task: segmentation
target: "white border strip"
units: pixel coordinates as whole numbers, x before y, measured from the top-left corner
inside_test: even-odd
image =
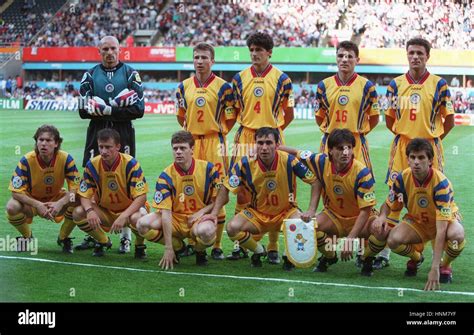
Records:
[[[423,290],[411,288],[392,287],[369,286],[350,284],[323,282],[318,282],[302,280],[297,280],[278,278],[274,278],[250,277],[229,275],[197,273],[189,272],[183,272],[165,271],[144,269],[103,265],[83,263],[66,262],[47,259],[12,256],[4,256],[0,255],[0,259],[8,259],[25,260],[38,262],[59,264],[106,269],[122,270],[129,271],[155,273],[173,275],[196,276],[200,277],[221,278],[244,280],[248,280],[268,282],[274,282],[300,284],[315,285],[341,287],[358,288],[372,290],[379,290],[406,291],[424,293],[430,293]],[[432,293],[457,295],[474,296],[474,292],[450,291],[429,291]]]

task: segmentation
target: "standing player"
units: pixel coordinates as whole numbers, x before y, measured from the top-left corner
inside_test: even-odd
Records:
[[[178,122],[193,135],[195,141],[193,158],[212,162],[218,170],[220,179],[224,178],[228,168],[226,144],[226,135],[235,123],[235,119],[232,87],[226,81],[212,73],[211,68],[214,63],[214,49],[209,43],[200,43],[193,48],[193,58],[196,75],[180,83],[176,94],[178,106]],[[225,209],[219,216],[217,231],[217,237],[211,253],[212,258],[218,260],[224,259],[221,243],[225,220]]]
[[[144,111],[143,89],[139,73],[129,66],[119,61],[119,54],[120,50],[118,40],[112,36],[107,36],[101,39],[98,49],[102,59],[102,63],[97,65],[85,73],[81,81],[80,92],[82,98],[79,110],[79,114],[82,119],[90,119],[86,137],[86,142],[83,159],[83,168],[90,159],[99,154],[97,143],[97,131],[106,128],[112,128],[119,132],[121,140],[121,151],[135,157],[135,132],[131,120],[143,117]],[[119,253],[125,253],[130,251],[131,232],[129,228],[123,228],[121,242]],[[86,237],[83,243],[75,248],[79,250],[87,249],[93,246],[96,242]]]
[[[448,283],[452,281],[452,273],[451,262],[458,257],[464,248],[464,229],[460,222],[460,214],[454,200],[454,192],[451,183],[442,172],[433,167],[434,152],[432,143],[425,139],[417,138],[410,141],[405,149],[409,167],[397,175],[389,195],[379,217],[374,222],[374,229],[380,235],[381,231],[389,232],[387,241],[374,240],[373,246],[383,248],[386,242],[395,253],[411,258],[407,263],[406,276],[415,276],[424,258],[416,245],[435,240],[431,270],[428,275],[428,280],[425,286],[425,290],[434,290],[439,289],[439,283]],[[369,271],[371,258],[378,252],[377,248],[369,248],[364,265]],[[399,218],[404,205],[408,212],[399,224]],[[444,248],[445,253],[443,259],[441,259]],[[397,225],[392,229],[388,226]]]
[[[253,159],[255,154],[255,131],[262,127],[271,127],[279,130],[279,137],[283,144],[283,130],[290,124],[294,117],[294,99],[291,80],[287,75],[272,65],[270,61],[274,44],[271,36],[266,33],[258,32],[251,35],[246,41],[251,55],[252,66],[235,75],[232,82],[235,98],[237,121],[241,124],[235,136],[233,157],[231,161],[231,168],[238,158],[246,154]],[[278,245],[279,231],[269,232],[268,259],[272,264],[279,264]],[[237,197],[236,214],[250,201],[248,192],[241,188]],[[237,251],[232,258],[238,258],[239,252]]]
[[[372,171],[372,167],[369,155],[368,142],[366,136],[377,124],[379,120],[379,112],[377,100],[377,94],[374,84],[366,78],[359,75],[355,72],[355,67],[359,61],[359,49],[355,43],[348,41],[344,41],[339,43],[336,49],[336,59],[338,71],[335,75],[325,79],[318,84],[316,97],[317,101],[317,106],[315,112],[316,121],[324,135],[321,140],[320,152],[328,153],[327,142],[328,135],[333,129],[340,128],[344,128],[350,130],[353,134],[356,140],[356,144],[353,151],[356,159],[361,162]]]
[[[349,243],[343,243],[344,249],[340,255],[343,261],[349,260],[353,254],[352,246],[356,245],[355,241],[359,238],[367,238],[370,234],[370,226],[375,217],[374,207],[376,203],[374,189],[375,182],[369,169],[362,163],[354,158],[353,151],[356,145],[355,136],[347,129],[333,129],[327,138],[328,154],[323,153],[317,154],[306,151],[298,151],[284,146],[278,149],[296,154],[298,159],[305,163],[317,177],[319,189],[322,190],[324,209],[315,217],[318,223],[317,236],[318,248],[322,255],[319,259],[319,263],[313,271],[318,272],[326,272],[329,265],[336,263],[338,259],[335,251],[332,247],[328,247],[328,236],[332,244],[333,237],[346,238]]]
[[[60,150],[62,139],[57,128],[51,125],[43,125],[37,129],[34,136],[35,144],[35,150],[28,153],[22,157],[12,177],[9,188],[12,193],[12,197],[8,202],[6,208],[8,221],[23,235],[16,240],[22,239],[28,241],[32,236],[30,225],[34,216],[38,216],[58,223],[64,220],[59,233],[58,242],[66,253],[73,253],[72,242],[69,236],[75,226],[72,220],[72,213],[77,203],[75,199],[75,193],[79,185],[80,177],[73,158],[67,152]],[[65,180],[68,186],[68,192],[63,188]],[[23,244],[18,242],[17,247]]]
[[[186,238],[195,240],[196,258],[196,265],[207,265],[207,259],[206,248],[212,246],[216,238],[216,223],[200,220],[203,216],[211,211],[220,181],[219,174],[216,167],[212,163],[192,158],[195,141],[192,134],[186,131],[179,131],[172,136],[171,143],[173,151],[174,163],[170,165],[162,172],[157,180],[153,206],[158,210],[139,219],[136,225],[138,232],[149,241],[165,244],[165,252],[160,262],[160,266],[165,270],[172,269],[178,255],[185,246],[182,240]]]
[[[81,206],[76,207],[73,213],[74,222],[83,231],[90,235],[97,241],[93,255],[99,257],[104,256],[104,248],[108,249],[113,245],[105,232],[118,233],[125,227],[135,222],[141,216],[140,212],[145,211],[146,197],[148,190],[145,177],[139,163],[132,156],[119,152],[121,148],[120,136],[116,130],[107,128],[99,131],[97,135],[100,156],[93,157],[86,165],[78,193],[81,202]],[[135,245],[135,258],[146,258],[144,239],[136,234]]]
[[[217,221],[217,215],[222,207],[229,201],[229,191],[236,194],[239,188],[244,186],[251,196],[251,200],[247,207],[238,213],[227,225],[227,231],[229,238],[233,241],[238,241],[239,245],[254,252],[251,258],[251,266],[256,267],[262,267],[261,257],[267,256],[265,249],[253,236],[260,236],[270,231],[280,231],[283,220],[291,218],[300,218],[308,223],[314,217],[318,198],[317,190],[317,182],[314,174],[295,157],[284,152],[278,152],[277,147],[280,142],[278,129],[263,127],[255,132],[255,141],[257,145],[257,151],[255,160],[245,156],[233,166],[219,191],[211,214],[201,219]],[[301,213],[297,206],[296,197],[296,177],[311,185],[311,197],[308,212]],[[284,255],[284,269],[289,269],[293,266]]]
[[[407,42],[406,46],[409,69],[407,73],[392,80],[387,89],[388,105],[385,114],[387,128],[394,133],[395,137],[392,143],[386,182],[390,188],[398,174],[409,166],[405,152],[408,142],[414,138],[425,138],[431,143],[434,152],[433,167],[443,172],[444,162],[442,140],[451,130],[454,126],[454,112],[450,94],[446,80],[438,76],[429,73],[425,66],[430,56],[431,44],[426,40],[421,38],[413,38]],[[376,259],[376,269],[388,264],[389,250],[387,249]]]

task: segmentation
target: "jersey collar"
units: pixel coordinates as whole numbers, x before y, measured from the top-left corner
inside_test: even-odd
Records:
[[[113,171],[117,168],[121,160],[121,154],[119,153],[116,159],[113,163],[111,167],[109,168],[103,159],[101,159],[101,163],[104,170],[108,172]]]
[[[409,84],[420,84],[420,85],[424,83],[429,76],[430,75],[429,71],[425,69],[425,71],[424,73],[418,81],[414,80],[415,79],[411,76],[409,70],[406,74],[406,78]]]
[[[105,65],[101,64],[100,65],[101,69],[106,72],[113,72],[117,70],[123,66],[123,63],[119,61],[119,63],[113,68],[107,68],[103,66]]]
[[[205,88],[209,86],[211,82],[215,79],[216,75],[215,74],[211,72],[211,73],[207,80],[203,83],[200,82],[197,78],[197,76],[195,76],[193,77],[196,88]]]
[[[252,77],[262,77],[262,78],[266,76],[271,70],[273,66],[269,63],[265,69],[262,73],[258,73],[255,69],[254,66],[251,66],[251,71]]]
[[[56,151],[53,155],[53,157],[48,165],[42,159],[39,154],[36,154],[37,161],[41,169],[49,168],[50,167],[54,167],[56,160],[57,156],[57,152]]]
[[[417,179],[415,177],[413,173],[412,172],[412,176],[415,186],[416,187],[423,187],[423,188],[427,187],[431,180],[434,174],[432,168],[430,168],[430,169],[427,176],[423,182],[421,183],[419,183]]]
[[[194,173],[195,165],[195,160],[193,157],[192,162],[190,168],[189,167],[188,171],[184,171],[178,164],[174,163],[174,166],[176,170],[180,176],[191,175]]]
[[[354,159],[355,158],[352,158],[349,164],[341,171],[337,172],[335,166],[336,165],[332,162],[330,162],[331,164],[331,170],[332,174],[337,175],[342,177],[343,176],[349,172],[352,167]]]
[[[358,76],[358,75],[355,71],[352,76],[351,76],[347,82],[343,82],[340,78],[338,74],[336,72],[336,75],[334,76],[337,86],[349,86],[355,81]]]
[[[258,158],[257,159],[258,164],[260,168],[263,172],[274,171],[276,170],[278,162],[279,157],[278,152],[276,150],[274,160],[270,169],[267,169],[263,162]]]

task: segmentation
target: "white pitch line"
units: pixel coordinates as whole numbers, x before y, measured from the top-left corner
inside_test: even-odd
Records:
[[[24,260],[47,263],[51,263],[69,265],[107,269],[154,273],[173,275],[194,276],[216,278],[222,278],[242,280],[248,280],[268,282],[273,282],[314,285],[344,287],[365,289],[372,290],[382,290],[405,291],[424,293],[428,293],[428,292],[420,289],[396,287],[391,287],[369,286],[350,284],[323,282],[319,282],[309,281],[266,277],[268,278],[256,277],[251,277],[228,275],[185,272],[164,271],[114,266],[84,263],[66,262],[47,259],[12,256],[4,256],[0,255],[0,259],[11,259]],[[450,291],[431,291],[432,293],[458,295],[474,296],[474,292]]]

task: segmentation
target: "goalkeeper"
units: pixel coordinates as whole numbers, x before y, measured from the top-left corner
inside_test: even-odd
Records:
[[[99,154],[97,143],[97,132],[105,128],[113,128],[120,134],[121,142],[121,152],[135,157],[135,132],[131,121],[138,118],[142,118],[144,114],[144,104],[142,83],[138,72],[127,65],[119,61],[119,42],[114,36],[106,36],[100,40],[98,50],[101,57],[101,63],[84,73],[81,81],[80,90],[79,114],[82,119],[91,119],[87,130],[86,141],[82,166],[84,167],[88,161]],[[130,236],[130,231],[127,227],[122,232],[121,244],[119,249],[120,253],[129,252]],[[82,244],[77,246],[77,250],[92,248],[96,242],[87,237]]]

